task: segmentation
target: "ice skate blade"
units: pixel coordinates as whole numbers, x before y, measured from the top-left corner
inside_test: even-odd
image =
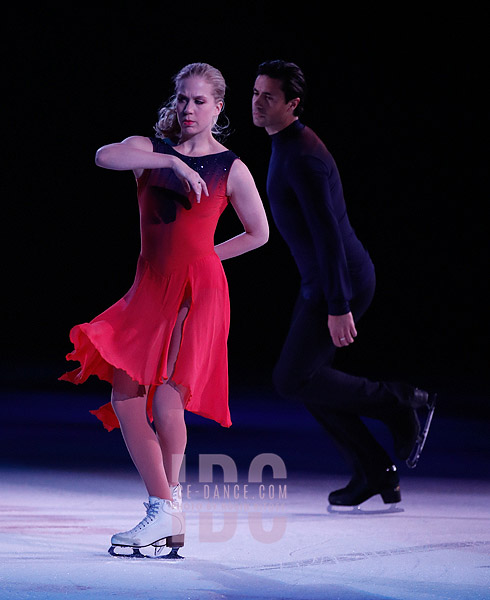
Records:
[[[363,508],[362,505],[352,506],[328,505],[327,510],[330,514],[353,515],[370,515],[389,514],[405,512],[403,511],[405,510],[394,503],[390,506],[385,508],[375,509],[371,509]]]
[[[184,559],[185,557],[178,554],[178,548],[171,548],[169,554],[161,554],[166,546],[149,546],[143,547],[148,549],[153,548],[153,555],[142,553],[140,548],[136,548],[127,546],[114,546],[114,545],[109,548],[108,553],[112,556],[120,558],[139,559],[146,559],[155,560],[166,559],[171,560]]]
[[[153,558],[156,559],[167,559],[169,560],[184,559],[185,557],[178,554],[178,552],[179,548],[177,547],[171,548],[170,552],[169,553],[164,555],[160,554],[164,547],[160,546],[155,548],[155,554]]]
[[[436,406],[437,394],[431,394],[426,405],[427,413],[425,423],[418,436],[413,449],[406,461],[407,466],[412,469],[416,467],[419,460],[427,438]]]

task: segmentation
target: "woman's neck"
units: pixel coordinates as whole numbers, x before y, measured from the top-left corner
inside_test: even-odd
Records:
[[[180,153],[189,156],[200,156],[217,153],[227,149],[221,144],[211,135],[202,136],[197,134],[186,138],[180,138],[175,147],[175,149]]]

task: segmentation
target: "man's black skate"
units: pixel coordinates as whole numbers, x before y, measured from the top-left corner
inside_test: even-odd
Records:
[[[406,461],[407,466],[412,469],[416,467],[426,441],[428,434],[435,409],[437,397],[437,394],[429,394],[426,406],[427,413],[424,425],[418,435],[414,446],[409,456]]]
[[[329,502],[327,509],[329,513],[350,514],[368,514],[366,515],[400,512],[404,510],[395,505],[401,501],[401,497],[398,473],[395,466],[391,465],[390,467],[368,474],[358,474],[354,475],[346,487],[334,491],[330,493],[328,498]],[[372,497],[379,494],[385,504],[390,504],[390,508],[380,508],[375,505],[367,508],[360,506]]]

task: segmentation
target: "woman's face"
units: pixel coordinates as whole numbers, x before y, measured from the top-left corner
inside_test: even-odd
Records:
[[[178,120],[183,136],[188,137],[204,131],[209,130],[213,127],[222,108],[222,101],[216,103],[213,94],[213,88],[203,77],[193,76],[184,79],[180,82],[176,92],[176,107]]]

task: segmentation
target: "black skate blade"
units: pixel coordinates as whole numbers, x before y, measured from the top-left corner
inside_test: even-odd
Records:
[[[179,548],[171,548],[169,553],[164,555],[159,554],[167,547],[163,546],[154,546],[154,554],[143,554],[140,549],[127,546],[111,546],[107,552],[112,556],[120,558],[139,559],[162,559],[173,560],[184,559],[185,557],[178,554]],[[150,545],[144,548],[150,548]]]
[[[327,507],[327,511],[331,514],[346,515],[375,515],[399,513],[404,512],[404,509],[393,503],[391,506],[379,509],[363,508],[362,504],[354,506],[347,506],[333,505],[329,504]]]
[[[158,554],[166,547],[162,546],[160,546],[155,548],[155,555],[151,558],[157,559],[176,560],[180,559],[184,559],[185,557],[178,554],[179,549],[178,547],[172,548],[171,549],[169,553],[164,555]]]
[[[418,436],[414,447],[409,457],[406,461],[407,466],[412,469],[416,467],[419,460],[427,438],[436,406],[437,394],[431,394],[426,405],[427,410],[427,414],[424,426]]]
[[[109,554],[115,557],[132,558],[148,558],[140,552],[139,548],[128,547],[120,546],[111,546],[108,551]]]

